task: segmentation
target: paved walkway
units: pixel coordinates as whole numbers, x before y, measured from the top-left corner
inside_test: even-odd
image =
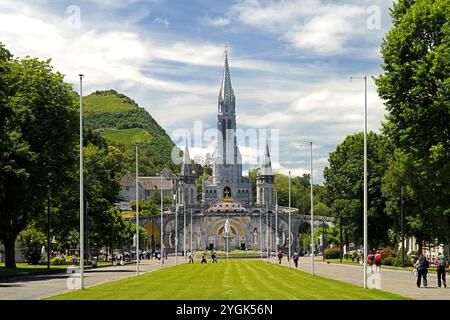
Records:
[[[36,300],[64,293],[70,291],[67,287],[67,279],[71,274],[59,273],[58,274],[40,275],[29,275],[10,278],[0,279],[0,300]],[[85,287],[88,287],[111,281],[122,279],[136,275],[136,264],[129,264],[124,266],[114,266],[85,270]],[[140,264],[140,272],[143,273],[153,271],[159,269],[161,265],[160,261],[156,260],[143,260]],[[164,266],[166,267],[175,265],[175,257],[169,257],[169,259],[164,261]],[[178,257],[178,264],[184,263],[185,259],[182,257]]]
[[[428,288],[417,288],[416,283],[416,277],[410,271],[404,270],[397,270],[382,268],[381,273],[381,289],[387,291],[415,299],[426,300],[450,300],[450,288],[438,288],[437,283],[437,278],[436,273],[428,274]],[[322,262],[322,258],[315,260],[314,267],[315,274],[324,277],[347,282],[362,286],[363,284],[363,270],[362,266],[343,264]],[[311,257],[301,257],[299,263],[299,269],[306,272],[311,272]],[[289,267],[287,259],[283,257],[282,264]],[[275,257],[271,259],[271,263],[278,263]],[[292,268],[294,268],[294,264],[292,260]]]

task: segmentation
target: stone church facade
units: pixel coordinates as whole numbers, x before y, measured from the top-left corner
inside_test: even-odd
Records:
[[[218,101],[217,117],[218,141],[213,157],[213,173],[210,179],[203,181],[201,201],[197,201],[197,179],[193,171],[188,147],[186,144],[180,175],[173,181],[171,176],[166,178],[174,182],[166,188],[171,189],[176,196],[178,206],[165,206],[163,222],[163,247],[170,252],[174,252],[178,235],[178,252],[185,250],[203,250],[208,249],[225,250],[227,242],[229,250],[239,249],[244,250],[250,249],[266,251],[288,250],[290,237],[292,250],[298,248],[298,238],[300,226],[307,221],[307,216],[300,215],[297,209],[291,208],[291,232],[289,236],[288,208],[276,206],[275,177],[273,173],[269,149],[267,140],[260,172],[257,177],[256,191],[257,199],[252,199],[252,185],[248,178],[242,176],[242,158],[236,143],[236,100],[232,86],[227,54],[225,53],[224,69]],[[146,218],[140,218],[140,224],[150,233],[147,249],[160,249],[161,223],[160,215]],[[224,228],[227,218],[230,223],[230,234],[226,236]],[[177,214],[177,226],[175,217]]]

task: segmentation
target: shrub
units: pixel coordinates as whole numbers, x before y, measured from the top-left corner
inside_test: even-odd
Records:
[[[397,258],[390,256],[387,257],[382,260],[382,265],[385,265],[390,266],[394,265],[394,262],[396,259]]]
[[[30,226],[20,232],[19,237],[19,247],[28,263],[34,265],[38,264],[38,263],[41,258],[41,254],[42,246],[45,245],[45,235],[31,226]]]
[[[339,259],[340,257],[340,249],[338,248],[327,248],[329,249],[325,249],[325,259]]]
[[[391,248],[387,247],[385,248],[384,248],[380,250],[380,254],[381,254],[383,259],[387,258],[388,257],[396,257],[397,255]]]
[[[64,258],[60,257],[54,257],[50,259],[50,264],[53,265],[62,265],[64,262]]]

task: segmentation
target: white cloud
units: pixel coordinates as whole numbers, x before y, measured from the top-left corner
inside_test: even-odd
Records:
[[[227,16],[236,16],[238,21],[242,23],[276,35],[294,47],[312,51],[318,54],[331,55],[338,54],[349,51],[348,41],[359,35],[369,31],[366,26],[366,5],[362,3],[347,3],[331,2],[320,0],[265,1],[261,0],[242,0],[234,5]]]
[[[230,19],[225,17],[218,17],[214,18],[206,17],[202,19],[201,19],[204,24],[213,26],[220,27],[226,26],[230,24]]]

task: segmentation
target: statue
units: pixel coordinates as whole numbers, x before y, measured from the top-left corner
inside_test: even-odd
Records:
[[[253,233],[253,244],[256,245],[258,244],[258,235],[257,228],[254,228]]]

